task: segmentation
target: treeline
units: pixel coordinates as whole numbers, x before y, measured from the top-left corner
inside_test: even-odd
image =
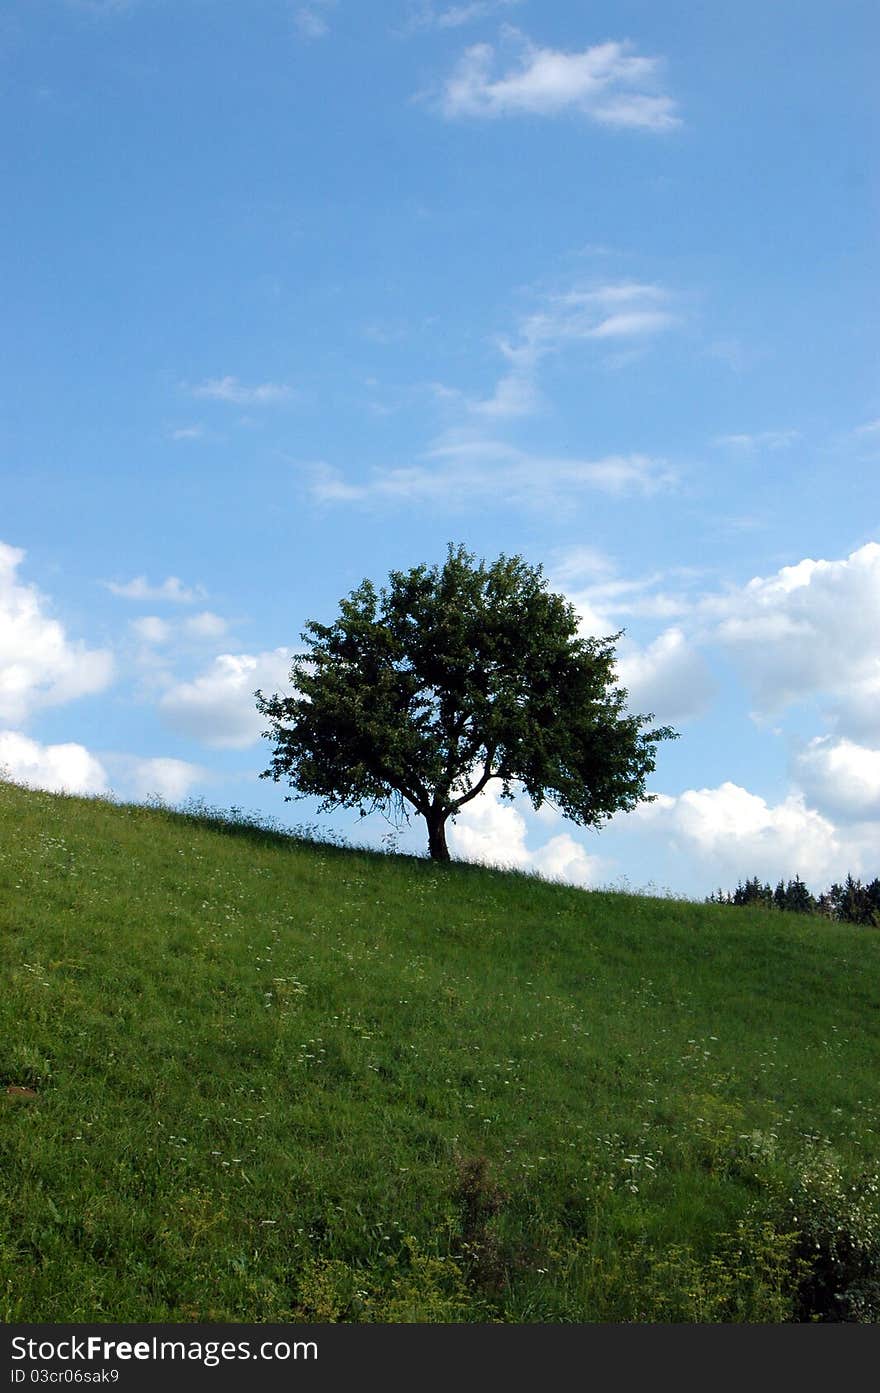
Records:
[[[733,906],[757,905],[761,907],[802,914],[814,914],[833,920],[876,927],[880,927],[880,879],[876,878],[866,885],[849,874],[843,884],[835,883],[816,898],[798,876],[787,882],[780,880],[775,888],[755,877],[739,883],[732,893],[719,889],[707,897],[707,902]]]

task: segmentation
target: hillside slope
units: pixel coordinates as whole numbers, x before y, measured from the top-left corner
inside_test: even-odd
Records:
[[[155,809],[52,796],[0,783],[0,1317],[14,1321],[101,1320],[687,1320],[877,1319],[880,1026],[880,933],[790,916],[565,888],[518,875],[338,849]]]

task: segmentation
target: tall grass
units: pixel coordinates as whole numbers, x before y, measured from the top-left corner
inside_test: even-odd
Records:
[[[555,886],[527,876],[345,849],[198,809],[188,814],[43,794],[0,783],[0,1316],[11,1321],[307,1320],[542,1321],[877,1319],[880,1242],[876,1084],[880,1067],[879,933],[807,918]]]

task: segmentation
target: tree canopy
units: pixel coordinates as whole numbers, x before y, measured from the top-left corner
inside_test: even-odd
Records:
[[[580,637],[577,610],[562,596],[550,592],[541,567],[504,554],[487,566],[461,546],[449,546],[445,564],[392,572],[381,590],[367,579],[344,600],[332,625],[310,621],[301,637],[306,647],[291,664],[292,696],[255,694],[274,746],[271,763],[261,776],[289,782],[299,796],[318,796],[322,812],[345,806],[407,815],[410,808],[426,820],[431,858],[449,860],[445,824],[495,779],[508,799],[519,784],[537,809],[547,800],[578,824],[595,826],[646,799],[645,779],[654,769],[657,743],[676,736],[669,727],[651,728],[653,716],[626,713],[627,692],[615,682],[615,634],[604,638]]]

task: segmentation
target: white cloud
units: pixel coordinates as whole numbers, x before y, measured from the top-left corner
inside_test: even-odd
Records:
[[[654,713],[658,723],[676,724],[705,713],[716,688],[705,659],[679,624],[663,629],[652,642],[643,647],[624,634],[615,646],[617,682],[628,690],[628,710]],[[554,566],[551,581],[553,588],[562,590],[579,614],[579,631],[585,637],[608,637],[620,630],[619,616],[632,613],[653,618],[667,618],[686,614],[689,607],[681,598],[651,589],[665,576],[657,575],[631,580],[613,577],[611,560],[589,547],[576,547],[561,555]],[[590,576],[603,577],[580,589],[576,583]]]
[[[293,389],[289,384],[267,383],[247,387],[234,376],[226,376],[220,379],[209,380],[189,389],[194,397],[221,401],[237,405],[260,406],[276,405],[290,400],[293,395]]]
[[[600,884],[602,879],[602,861],[597,857],[591,856],[568,832],[557,835],[530,853],[530,866],[547,878],[581,886],[594,886]]]
[[[379,467],[365,480],[352,481],[323,461],[312,465],[311,495],[320,503],[395,502],[435,502],[457,508],[486,497],[524,506],[565,506],[583,489],[619,496],[635,494],[650,496],[675,484],[676,478],[666,461],[638,453],[608,455],[591,459],[527,451],[492,436],[508,422],[534,413],[543,403],[537,380],[540,366],[553,355],[590,345],[629,344],[640,351],[657,336],[680,322],[669,291],[656,284],[632,280],[573,286],[560,292],[542,294],[534,311],[521,315],[512,333],[494,340],[506,366],[489,395],[480,397],[436,382],[429,385],[435,401],[457,422],[430,445],[412,465]]]
[[[125,583],[111,582],[104,582],[106,588],[119,597],[139,601],[143,600],[162,601],[174,603],[189,604],[204,596],[203,587],[190,588],[183,585],[179,578],[171,576],[157,585],[151,585],[145,576],[139,576]]]
[[[610,617],[592,606],[586,598],[582,596],[576,598],[570,595],[566,597],[573,603],[578,615],[578,627],[579,635],[584,638],[596,637],[600,638],[609,637],[618,631],[618,627]]]
[[[617,673],[619,681],[629,692],[628,706],[629,710],[652,711],[661,723],[677,723],[705,713],[714,692],[714,686],[704,658],[689,642],[680,627],[670,627],[645,648],[641,649],[624,641],[618,652]]]
[[[140,617],[130,622],[131,630],[144,642],[150,644],[166,644],[182,638],[200,642],[215,642],[227,634],[229,627],[228,621],[217,613],[205,610],[189,616],[181,620],[170,621],[154,615]]]
[[[311,0],[308,4],[300,5],[295,8],[293,15],[294,23],[301,37],[308,40],[314,40],[326,37],[330,30],[329,13],[336,5],[336,0]]]
[[[113,658],[108,650],[88,649],[82,641],[70,641],[61,623],[47,614],[48,603],[35,586],[19,582],[17,571],[26,554],[21,550],[0,542],[0,719],[17,723],[25,719],[34,709],[63,703],[81,696],[101,691],[110,683],[113,673]]]
[[[760,712],[770,714],[814,693],[830,694],[836,699],[835,714],[842,732],[850,735],[880,733],[880,712],[875,701],[880,694],[880,544],[871,542],[838,561],[805,559],[721,596],[706,597],[701,606],[703,616],[712,623],[706,636],[719,643],[734,658],[752,689]]]
[[[112,771],[114,786],[120,782],[127,797],[146,798],[157,796],[169,803],[181,802],[193,788],[208,777],[205,770],[194,764],[174,758],[141,758],[125,755],[110,755],[99,759],[79,743],[41,744],[17,731],[0,731],[0,777],[34,788],[84,795],[103,795],[110,791],[108,768]]]
[[[677,317],[667,309],[659,308],[670,301],[670,292],[657,284],[637,282],[609,282],[591,287],[574,287],[566,291],[547,295],[537,310],[523,317],[518,328],[518,339],[512,343],[501,341],[500,348],[515,361],[531,361],[568,343],[606,337],[641,337],[655,333],[676,323]]]
[[[448,826],[448,840],[454,853],[469,861],[520,868],[524,867],[529,855],[526,845],[526,823],[521,813],[512,804],[502,801],[494,790],[488,789],[464,808],[460,816]]]
[[[801,431],[790,429],[788,430],[771,430],[750,434],[746,433],[722,435],[715,438],[713,443],[719,446],[752,452],[760,449],[777,450],[788,448],[801,439]]]
[[[131,621],[131,628],[138,638],[149,644],[159,644],[167,642],[173,632],[173,626],[166,621],[156,616],[145,616]]]
[[[408,20],[405,32],[412,32],[425,29],[455,29],[524,3],[524,0],[470,0],[470,3],[455,4],[444,7],[431,3],[423,3],[413,10]]]
[[[136,797],[143,799],[157,797],[168,803],[175,804],[185,799],[192,789],[206,779],[206,773],[200,766],[175,758],[156,757],[152,758],[122,760],[121,765],[127,776],[127,782]]]
[[[622,343],[641,348],[646,342],[679,324],[679,316],[670,309],[671,295],[665,288],[652,283],[612,282],[590,287],[575,287],[563,292],[544,295],[537,309],[521,317],[513,335],[497,338],[496,347],[508,364],[508,371],[502,375],[489,398],[469,398],[459,392],[445,388],[447,399],[464,403],[473,414],[496,418],[515,417],[530,414],[542,404],[536,377],[540,365],[546,358],[577,345]]]
[[[831,714],[838,730],[854,738],[880,744],[880,657],[875,655],[872,662],[869,658],[865,663],[866,670],[862,676],[855,675],[848,686],[838,685],[834,690],[835,699]]]
[[[311,475],[310,494],[316,502],[325,504],[348,503],[360,502],[369,497],[370,491],[368,486],[349,483],[341,477],[338,471],[323,461],[304,466]],[[381,471],[373,482],[381,481],[382,475]]]
[[[599,878],[600,859],[591,856],[567,833],[558,834],[537,848],[527,846],[527,824],[521,812],[491,787],[465,806],[456,820],[448,825],[448,839],[453,853],[468,861],[541,872],[546,877],[580,885],[596,884]]]
[[[578,608],[614,615],[616,620],[623,616],[632,616],[667,619],[685,616],[693,610],[693,603],[683,595],[655,588],[668,579],[662,572],[644,577],[626,579],[617,577],[596,581],[582,589],[573,591],[569,596]],[[620,626],[616,623],[611,623],[611,630]]]
[[[847,819],[880,819],[880,750],[860,746],[847,739],[836,740],[828,736],[814,738],[796,756],[793,762],[793,775],[811,803],[835,816]]]
[[[42,745],[16,731],[7,730],[0,732],[0,776],[34,788],[77,794],[102,794],[108,792],[107,776],[102,764],[81,745],[74,743]]]
[[[536,385],[530,374],[525,371],[515,371],[501,377],[490,397],[466,402],[468,409],[477,415],[489,418],[508,419],[532,414],[540,406],[541,397]]]
[[[635,55],[629,43],[607,42],[573,54],[537,46],[522,36],[509,31],[519,46],[518,63],[499,74],[494,46],[483,42],[467,49],[443,88],[440,110],[448,117],[491,118],[520,113],[550,116],[572,110],[602,125],[666,132],[680,125],[673,99],[660,90],[661,59]]]
[[[880,543],[869,542],[839,561],[804,559],[773,574],[713,593],[694,594],[698,572],[682,570],[629,579],[592,567],[596,580],[589,582],[590,564],[585,569],[583,586],[576,562],[564,575],[564,556],[553,575],[582,616],[584,633],[609,634],[620,628],[628,618],[677,620],[645,650],[634,650],[626,639],[620,650],[625,675],[632,690],[648,693],[656,681],[657,699],[647,703],[659,711],[660,697],[686,696],[691,681],[694,706],[699,709],[708,693],[707,673],[700,678],[699,650],[714,650],[733,660],[749,689],[755,717],[767,718],[795,703],[822,698],[838,737],[868,748],[880,747]],[[683,584],[677,590],[670,583],[677,578]]]
[[[614,823],[632,831],[648,828],[674,852],[682,853],[705,867],[706,884],[727,884],[753,875],[774,882],[800,875],[809,885],[824,885],[830,877],[846,874],[847,867],[859,871],[860,853],[858,847],[844,845],[832,821],[807,806],[802,794],[792,794],[776,805],[728,780],[716,788],[691,789],[675,797],[660,795],[655,802],[643,804]]]
[[[227,620],[208,610],[188,617],[179,624],[172,623],[157,616],[144,616],[132,621],[130,626],[133,631],[143,642],[154,645],[165,644],[180,636],[200,641],[213,642],[224,636],[228,629]]]
[[[245,654],[222,654],[215,658],[209,667],[192,681],[176,684],[164,693],[159,703],[160,713],[171,727],[214,748],[244,748],[257,742],[267,723],[256,709],[253,693],[258,687],[269,694],[277,690],[287,690],[292,651],[284,647],[255,655]]]
[[[217,640],[227,632],[228,626],[227,621],[220,616],[210,611],[204,611],[189,617],[184,621],[183,628],[187,635],[202,640]]]
[[[376,470],[365,483],[351,483],[326,466],[315,467],[311,495],[322,503],[381,502],[393,503],[432,502],[455,508],[483,499],[527,507],[560,506],[583,491],[596,491],[615,496],[640,495],[651,496],[670,487],[676,479],[665,461],[638,454],[612,455],[593,460],[532,454],[500,441],[476,438],[441,441],[423,454],[423,464]]]
[[[588,577],[592,578],[599,575],[607,575],[614,567],[609,557],[598,549],[589,545],[575,545],[557,554],[552,567],[553,582],[565,589]]]
[[[203,425],[195,425],[194,426],[182,427],[171,430],[170,434],[170,438],[175,441],[196,440],[203,438],[205,433]]]
[[[601,320],[591,331],[589,336],[597,339],[641,337],[658,332],[668,327],[675,322],[671,315],[660,311],[632,311],[610,315]]]
[[[698,572],[678,571],[683,587],[677,591],[669,585],[676,572],[631,579],[597,573],[597,579],[579,588],[577,573],[559,579],[583,617],[585,633],[612,633],[630,616],[675,620],[676,637],[669,629],[640,657],[623,648],[634,687],[643,679],[678,667],[685,687],[686,652],[712,648],[733,660],[750,692],[754,716],[766,719],[794,703],[821,698],[838,736],[869,748],[880,747],[880,543],[870,541],[838,561],[807,558],[746,584],[696,596],[693,589]]]

